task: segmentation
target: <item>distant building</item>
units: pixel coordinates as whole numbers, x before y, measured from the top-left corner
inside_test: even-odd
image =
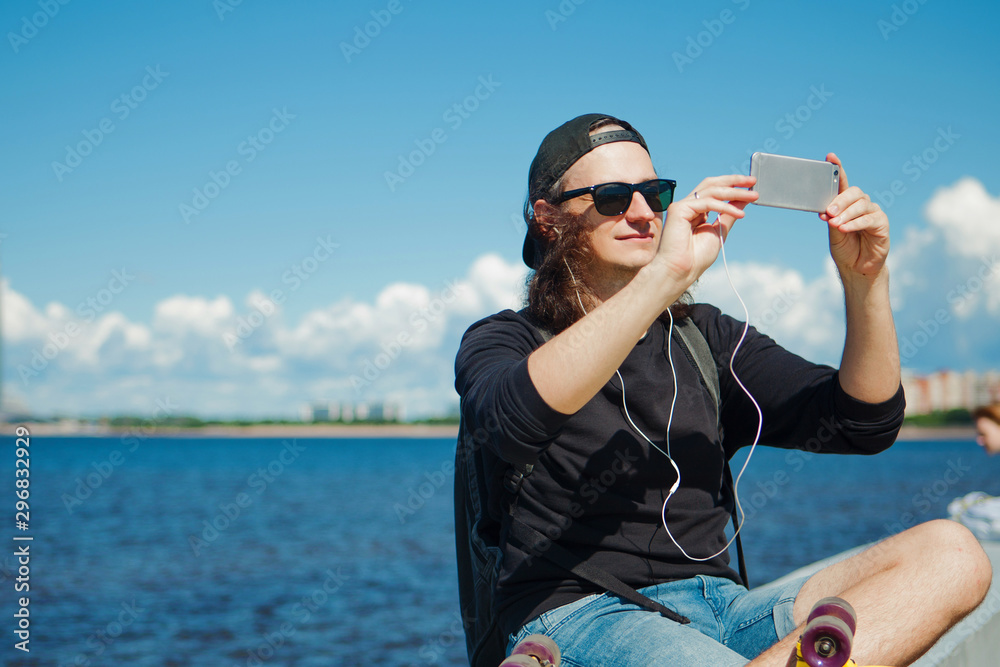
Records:
[[[368,405],[368,419],[372,421],[398,421],[400,417],[400,412],[395,404],[390,404],[379,402],[374,402]]]
[[[344,417],[344,413],[350,414],[350,406],[341,404],[335,401],[326,402],[322,401],[309,404],[303,407],[301,411],[302,420],[308,422],[331,422],[340,420]],[[349,415],[344,421],[350,421]]]
[[[318,401],[303,406],[299,412],[303,422],[333,422],[340,421],[346,423],[357,421],[399,421],[402,417],[402,411],[400,407],[394,404],[377,401],[369,402],[360,402],[356,404],[342,403],[335,401]]]
[[[1000,400],[1000,372],[993,370],[980,373],[975,371],[960,372],[946,369],[924,375],[918,375],[911,371],[904,370],[902,381],[907,402],[906,415],[911,416],[958,409],[972,410],[979,406]]]

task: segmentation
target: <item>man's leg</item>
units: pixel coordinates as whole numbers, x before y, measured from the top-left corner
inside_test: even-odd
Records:
[[[602,665],[624,667],[744,667],[748,659],[719,642],[721,630],[715,608],[706,601],[703,577],[697,577],[640,589],[642,593],[688,617],[692,622],[683,625],[609,594],[593,595],[544,613],[524,626],[517,635],[510,638],[507,650],[531,633],[545,634],[554,640],[561,649],[563,667],[576,667]]]
[[[853,606],[859,618],[852,657],[858,665],[909,665],[929,649],[946,631],[974,609],[986,597],[992,578],[991,563],[975,537],[964,526],[948,520],[935,520],[899,533],[848,559],[830,566],[812,576],[801,589],[793,609],[794,620],[800,627],[751,663],[755,667],[783,667],[795,664],[792,654],[809,612],[817,600],[829,596],[841,596]]]

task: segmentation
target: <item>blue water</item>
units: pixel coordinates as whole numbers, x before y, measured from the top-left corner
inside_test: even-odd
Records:
[[[0,659],[5,664],[46,665],[442,665],[466,665],[457,609],[452,517],[452,440],[297,439],[288,447],[281,439],[97,438],[31,438],[29,530],[14,529],[14,439],[3,437],[0,471],[0,582]],[[796,567],[899,531],[914,523],[944,516],[948,500],[977,489],[1000,496],[1000,459],[989,459],[971,442],[901,443],[877,457],[808,457],[777,450],[758,449],[740,488],[749,517],[743,532],[752,582],[762,584]],[[17,570],[14,535],[30,536],[30,655],[14,650]]]

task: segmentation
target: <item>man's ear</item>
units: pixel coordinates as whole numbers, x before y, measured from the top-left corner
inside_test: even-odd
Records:
[[[556,237],[558,233],[555,223],[559,209],[550,203],[542,199],[540,199],[535,202],[533,207],[536,230],[536,234],[540,236],[545,242],[552,242]]]

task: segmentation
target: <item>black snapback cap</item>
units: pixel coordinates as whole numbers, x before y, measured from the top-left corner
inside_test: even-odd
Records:
[[[542,142],[529,170],[528,193],[524,214],[526,221],[531,218],[534,202],[541,198],[565,173],[576,161],[595,148],[603,144],[621,141],[630,141],[640,144],[648,153],[648,148],[642,136],[628,123],[609,115],[592,113],[579,116],[565,123],[548,134]],[[526,265],[537,270],[545,250],[540,241],[531,236],[530,230],[526,235],[522,251],[522,257]],[[597,122],[606,120],[625,129],[590,134],[591,129]]]

